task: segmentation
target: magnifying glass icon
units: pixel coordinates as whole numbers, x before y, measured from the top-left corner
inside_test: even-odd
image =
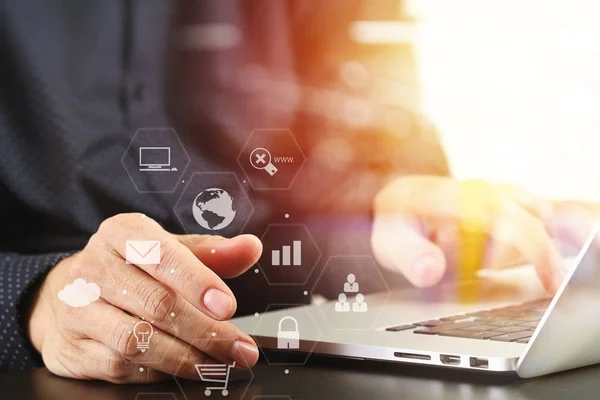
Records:
[[[271,155],[269,151],[263,148],[256,148],[251,152],[250,157],[250,162],[253,167],[257,169],[263,169],[272,176],[279,170],[271,163]]]

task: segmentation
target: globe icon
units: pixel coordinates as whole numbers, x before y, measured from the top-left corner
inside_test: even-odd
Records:
[[[233,204],[233,199],[227,191],[217,188],[211,188],[203,191],[197,195],[193,203],[192,211],[195,221],[202,227],[208,230],[220,230],[226,228],[233,220],[236,214]]]

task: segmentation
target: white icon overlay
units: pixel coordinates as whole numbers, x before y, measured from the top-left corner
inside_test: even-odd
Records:
[[[139,150],[139,163],[138,161],[139,170],[143,172],[179,171],[176,167],[171,167],[171,147],[140,147]]]
[[[236,213],[233,202],[233,197],[225,190],[218,188],[209,188],[199,193],[194,200],[192,207],[192,213],[195,220],[202,228],[209,230],[220,230],[229,226],[235,217]]]
[[[300,334],[299,331],[299,325],[296,319],[290,316],[285,316],[279,321],[277,339],[277,349],[299,349]],[[291,330],[287,330],[283,329],[283,325],[285,321],[291,321],[295,327]]]
[[[359,285],[360,284],[356,283],[356,279],[354,274],[349,274],[347,277],[347,281],[344,285],[344,292],[349,293],[355,293],[359,292]]]
[[[94,283],[89,283],[80,278],[75,280],[72,284],[67,284],[58,294],[58,298],[69,306],[77,308],[84,307],[99,299],[101,294],[100,287]]]
[[[344,283],[344,293],[340,293],[338,296],[338,301],[335,302],[334,307],[335,312],[347,312],[351,311],[357,313],[364,313],[368,311],[368,305],[365,299],[363,294],[359,293],[359,285],[354,274],[350,273],[347,277],[347,282]],[[355,297],[354,301],[351,306],[348,300],[347,293],[357,293]]]
[[[301,256],[302,252],[302,242],[296,239],[293,243],[293,251],[291,246],[282,246],[282,250],[271,250],[271,266],[277,266],[281,265],[285,266],[289,266],[293,264],[295,266],[302,266],[302,260]]]
[[[263,148],[255,148],[250,155],[250,162],[253,167],[257,169],[261,169],[266,171],[270,176],[274,176],[278,170],[272,162],[272,158],[270,153],[267,149]]]
[[[145,321],[141,321],[136,323],[133,329],[133,333],[136,339],[137,343],[137,348],[143,353],[148,349],[150,345],[150,341],[154,333],[153,328],[151,324]]]
[[[137,240],[135,241],[126,241],[126,251],[125,258],[127,264],[146,265],[160,264],[161,256],[161,250],[160,241],[152,240],[147,240],[143,241]]]
[[[227,388],[231,369],[235,368],[236,362],[234,361],[232,365],[222,364],[196,364],[194,365],[199,376],[202,382],[209,382],[222,384],[222,386],[216,386],[206,387],[205,396],[210,396],[212,390],[221,390],[222,396],[227,396],[228,392]]]

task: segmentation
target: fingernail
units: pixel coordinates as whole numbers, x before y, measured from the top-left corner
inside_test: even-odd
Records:
[[[217,289],[212,288],[205,293],[204,298],[204,304],[207,309],[216,317],[220,319],[224,319],[230,316],[233,306],[233,300],[229,295],[222,291]]]
[[[255,364],[258,359],[258,350],[256,346],[246,342],[242,341],[236,341],[233,346],[232,351],[232,359],[241,366],[248,368]]]
[[[412,280],[415,285],[423,287],[427,286],[431,286],[437,283],[441,279],[440,274],[439,268],[436,263],[436,259],[430,255],[425,255],[416,259],[414,264],[411,270],[411,276]]]

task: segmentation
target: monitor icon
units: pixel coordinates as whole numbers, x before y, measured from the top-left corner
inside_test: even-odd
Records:
[[[139,170],[148,172],[169,171],[177,171],[177,168],[171,166],[171,147],[139,147]]]

